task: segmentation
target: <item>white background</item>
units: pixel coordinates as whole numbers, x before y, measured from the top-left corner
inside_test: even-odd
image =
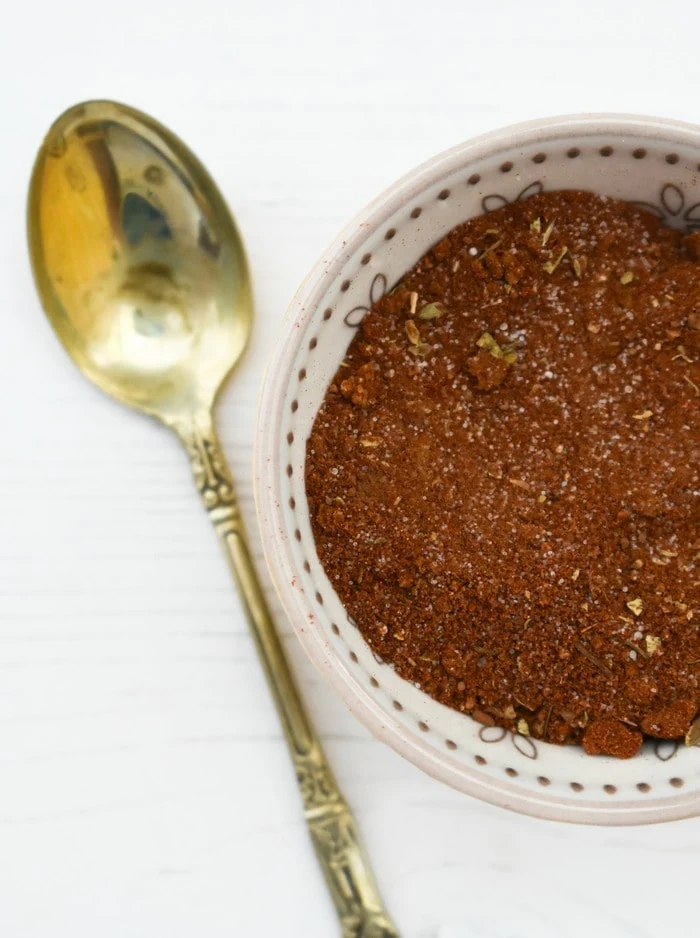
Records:
[[[66,2],[16,3],[0,34],[0,115],[3,120],[0,192],[0,935],[5,938],[264,938],[283,935],[325,938],[339,932],[307,839],[289,761],[226,569],[176,440],[158,427],[108,401],[80,378],[46,326],[31,284],[25,248],[24,201],[31,160],[48,124],[67,106],[86,97],[115,97],[152,113],[186,139],[210,168],[237,216],[249,248],[257,295],[258,321],[250,351],[225,393],[218,421],[251,528],[255,527],[250,485],[256,392],[278,323],[299,281],[346,219],[395,178],[445,146],[514,120],[585,110],[624,110],[700,121],[698,4],[665,2],[367,2],[134,2]],[[364,832],[386,900],[405,938],[663,938],[697,931],[700,819],[649,828],[605,830],[534,821],[486,806],[435,783],[369,737],[304,661],[287,623],[280,621],[288,649],[334,766]]]

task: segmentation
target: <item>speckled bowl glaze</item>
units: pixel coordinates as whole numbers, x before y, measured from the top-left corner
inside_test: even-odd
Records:
[[[535,121],[488,134],[440,154],[404,177],[363,210],[329,247],[294,297],[264,380],[259,415],[255,473],[256,497],[266,558],[281,601],[307,653],[350,708],[374,734],[431,775],[463,791],[503,807],[550,819],[603,824],[649,823],[700,814],[700,751],[668,742],[647,743],[637,757],[628,761],[586,756],[578,747],[559,747],[480,724],[436,702],[376,658],[346,614],[317,557],[304,489],[305,443],[327,387],[368,307],[458,222],[544,190],[580,188],[642,204],[668,223],[681,228],[700,227],[700,127],[665,120],[621,115],[585,115]]]

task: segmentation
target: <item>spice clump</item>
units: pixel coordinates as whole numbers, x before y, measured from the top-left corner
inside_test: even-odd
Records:
[[[630,758],[646,736],[700,743],[700,615],[698,603],[700,536],[698,532],[700,364],[700,235],[671,230],[645,210],[588,192],[547,192],[468,221],[452,231],[367,312],[324,399],[307,442],[306,485],[317,552],[348,614],[378,657],[432,697],[486,724],[557,743],[581,744],[587,753]]]

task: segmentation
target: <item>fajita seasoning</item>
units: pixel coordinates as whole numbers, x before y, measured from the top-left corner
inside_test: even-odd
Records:
[[[432,697],[483,722],[556,743],[582,743],[587,752],[631,757],[647,736],[693,740],[700,701],[700,651],[698,494],[700,377],[700,234],[684,234],[664,226],[648,212],[588,193],[569,191],[542,194],[459,225],[367,313],[324,400],[307,444],[306,484],[318,554],[345,607],[376,655]]]

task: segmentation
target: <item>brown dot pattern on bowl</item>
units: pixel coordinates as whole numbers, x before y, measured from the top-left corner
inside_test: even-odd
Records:
[[[669,181],[661,187],[657,202],[633,202],[651,211],[664,221],[681,218],[687,231],[700,228],[700,201],[688,206],[685,192],[674,182]],[[478,733],[479,740],[486,745],[501,743],[508,739],[516,751],[526,760],[537,761],[539,753],[537,742],[531,738],[511,733],[501,727],[481,726]],[[545,190],[543,180],[535,180],[509,197],[498,192],[482,195],[481,202],[483,212],[490,211],[512,201],[520,201]],[[345,314],[345,322],[351,328],[356,328],[364,315],[387,290],[387,277],[381,272],[374,274],[370,287],[367,305],[358,306]],[[678,742],[658,740],[652,746],[658,760],[665,762],[673,758],[679,747]],[[347,636],[334,621],[331,626],[332,633],[341,639],[348,648],[348,657],[353,664],[363,667],[356,652],[350,648]],[[627,157],[637,160],[648,158],[647,148],[639,147],[627,152]],[[525,158],[537,165],[544,163],[550,154],[539,151]],[[606,159],[618,154],[610,144],[598,148],[598,154]],[[609,796],[619,795],[619,786],[605,782],[601,789]],[[468,186],[476,186],[483,181],[482,173],[472,173],[466,180]],[[645,782],[637,782],[633,787],[643,795],[652,791],[652,786]],[[497,167],[500,174],[509,174],[516,164],[509,160]],[[578,158],[582,152],[579,147],[570,147],[563,152],[570,159]],[[570,781],[567,786],[578,795],[586,789],[579,781]],[[547,787],[553,783],[546,775],[532,775],[540,786]],[[684,784],[684,778],[673,776],[667,780],[672,788],[681,788]],[[508,777],[515,778],[523,774],[522,770],[509,766],[503,770]],[[416,723],[423,734],[430,734],[432,730],[427,722],[419,718]],[[679,162],[678,153],[668,153],[663,157],[670,166]],[[395,698],[390,702],[397,713],[405,712],[404,704]],[[385,231],[384,240],[392,240],[398,232],[394,226]],[[445,739],[443,744],[452,752],[459,748],[453,739]],[[450,189],[444,188],[437,194],[437,199],[443,201],[450,197]],[[381,689],[379,678],[369,674],[369,683],[375,689]],[[477,754],[473,758],[480,767],[488,764],[485,755]],[[416,205],[409,214],[414,221],[422,214],[422,208]],[[330,320],[334,310],[329,306],[322,314],[323,323]],[[347,279],[340,284],[339,293],[348,292],[351,281]],[[359,263],[366,267],[372,258],[372,253],[366,252]],[[315,335],[309,342],[308,349],[314,352],[319,341]],[[354,625],[348,620],[354,640],[362,641]],[[305,366],[298,371],[299,384],[306,378],[307,371]],[[290,407],[292,414],[298,410],[298,400],[293,398]],[[292,511],[296,511],[296,502],[292,494],[288,503]],[[308,575],[312,572],[308,561],[304,559],[303,568]],[[319,591],[315,591],[316,601],[322,606],[323,598]],[[290,446],[295,436],[291,430],[286,435]],[[287,464],[286,473],[291,480],[293,467]],[[296,541],[303,540],[300,530],[295,528]]]

